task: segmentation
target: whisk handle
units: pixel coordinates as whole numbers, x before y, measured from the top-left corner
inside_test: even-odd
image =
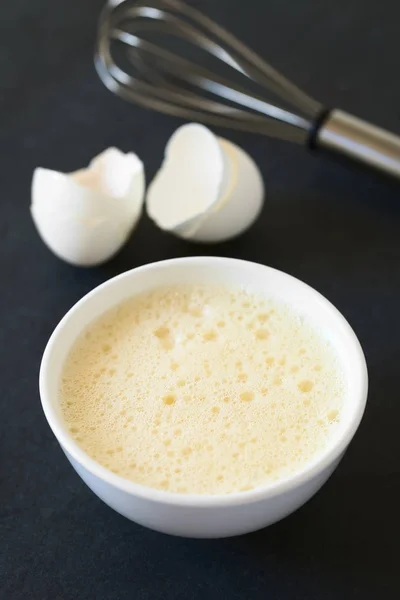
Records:
[[[317,131],[314,138],[314,144],[316,148],[325,149],[334,153],[343,155],[349,159],[360,163],[369,167],[400,179],[400,137],[340,110],[332,110],[322,122]]]

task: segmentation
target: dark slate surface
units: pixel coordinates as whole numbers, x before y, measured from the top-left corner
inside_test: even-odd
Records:
[[[179,122],[123,103],[104,89],[95,74],[91,58],[96,19],[103,0],[2,0],[0,8],[0,258],[2,281],[0,289],[0,360],[1,382],[0,468],[0,597],[5,599],[72,600],[250,598],[323,600],[400,598],[400,582],[398,577],[400,484],[399,402],[400,188],[306,154],[299,148],[245,134],[225,134],[248,150],[263,170],[267,192],[265,211],[253,229],[240,239],[219,247],[197,248],[158,232],[145,217],[127,247],[109,264],[93,270],[77,270],[62,263],[50,254],[37,237],[29,215],[31,173],[37,165],[63,170],[77,169],[109,144],[137,151],[145,162],[149,179],[160,162],[165,142]],[[67,309],[86,292],[113,275],[149,261],[204,252],[259,261],[287,271],[314,286],[336,304],[352,324],[366,352],[370,375],[369,403],[362,425],[343,463],[322,491],[296,514],[266,530],[240,538],[217,541],[184,540],[161,535],[132,524],[106,507],[85,487],[64,458],[41,413],[37,384],[40,357],[49,334]],[[306,0],[297,3],[292,0],[207,0],[195,2],[321,101],[339,106],[400,132],[399,3],[395,0]]]

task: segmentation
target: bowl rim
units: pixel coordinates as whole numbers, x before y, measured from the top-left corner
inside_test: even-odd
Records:
[[[303,485],[340,459],[354,435],[360,423],[365,409],[368,391],[368,375],[365,357],[357,336],[345,318],[335,306],[321,294],[306,283],[287,273],[260,263],[227,257],[202,256],[169,259],[150,263],[134,268],[109,279],[86,294],[70,308],[55,328],[46,345],[41,362],[39,377],[39,388],[42,407],[48,423],[60,445],[66,453],[91,474],[113,487],[134,497],[138,497],[155,503],[187,507],[224,507],[235,505],[249,504],[278,496]],[[61,423],[62,419],[56,412],[49,388],[48,374],[53,351],[70,319],[82,306],[94,296],[113,286],[122,280],[134,277],[142,272],[172,267],[178,263],[196,265],[209,263],[218,264],[225,263],[226,267],[234,268],[238,267],[276,273],[286,278],[295,285],[304,287],[313,298],[321,303],[340,321],[352,343],[354,355],[357,361],[354,377],[358,377],[358,394],[354,402],[354,409],[350,414],[345,425],[329,448],[303,469],[275,482],[266,483],[251,490],[220,494],[185,494],[155,489],[124,478],[108,470],[85,453],[75,441],[66,432]]]

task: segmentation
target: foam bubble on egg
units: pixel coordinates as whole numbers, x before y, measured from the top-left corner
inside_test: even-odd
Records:
[[[183,238],[199,242],[221,242],[238,236],[250,227],[257,218],[262,208],[264,196],[264,185],[259,169],[249,155],[236,145],[226,140],[216,137],[208,128],[196,123],[191,123],[178,128],[167,143],[164,162],[149,187],[146,199],[146,209],[149,216],[160,228]]]
[[[39,167],[34,172],[32,184],[32,193],[31,214],[38,232],[43,241],[54,254],[69,263],[79,266],[92,266],[105,262],[118,252],[128,239],[139,219],[142,211],[145,189],[145,178],[143,164],[134,153],[124,153],[116,148],[109,148],[92,160],[88,167],[68,174]]]

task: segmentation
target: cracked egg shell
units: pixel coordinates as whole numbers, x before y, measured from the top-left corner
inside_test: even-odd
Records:
[[[221,242],[238,236],[250,227],[257,218],[262,208],[264,196],[264,185],[259,169],[249,155],[236,145],[222,138],[218,138],[207,128],[200,124],[192,123],[180,127],[171,137],[166,147],[163,164],[150,185],[146,196],[146,209],[149,216],[158,227],[188,240],[207,243]]]
[[[115,148],[109,148],[92,160],[87,168],[68,174],[39,167],[33,172],[31,214],[39,235],[52,252],[66,262],[79,266],[92,266],[105,262],[118,252],[127,240],[141,215],[145,189],[145,178],[143,164],[135,154],[131,153],[126,154]]]

